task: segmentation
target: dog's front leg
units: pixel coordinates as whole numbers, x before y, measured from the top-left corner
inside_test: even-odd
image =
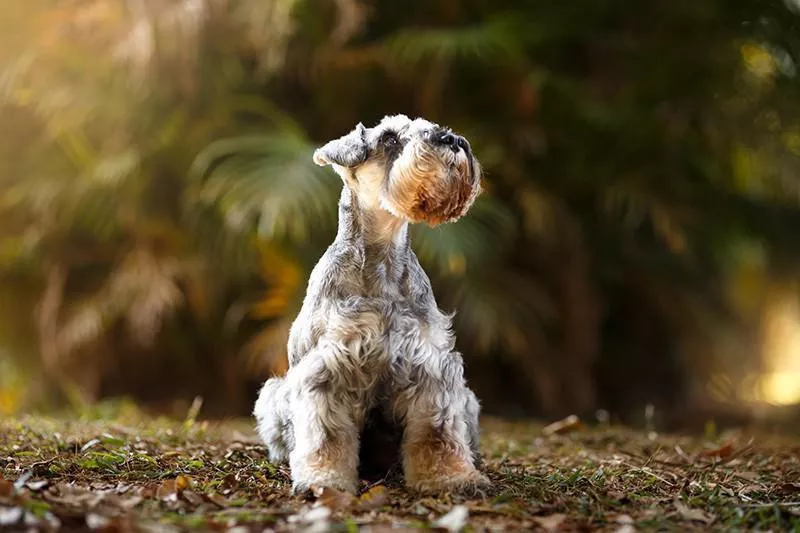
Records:
[[[358,464],[359,432],[356,421],[358,417],[356,411],[358,403],[342,391],[331,385],[331,376],[321,357],[313,360],[314,354],[308,354],[308,359],[295,369],[296,373],[292,377],[297,389],[291,400],[291,414],[293,425],[295,446],[289,455],[289,460],[294,492],[301,492],[314,487],[328,487],[356,493],[358,478],[357,470]]]
[[[396,399],[396,409],[403,414],[405,423],[402,450],[405,481],[410,488],[423,492],[457,491],[462,492],[477,492],[489,485],[488,479],[477,470],[475,463],[477,448],[477,402],[463,381],[463,365],[459,355],[452,353],[430,359],[416,369],[413,388],[400,392]]]

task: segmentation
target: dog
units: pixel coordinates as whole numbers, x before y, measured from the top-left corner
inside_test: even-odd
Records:
[[[328,487],[356,493],[360,476],[370,470],[377,474],[397,465],[408,488],[424,493],[484,491],[490,485],[487,477],[479,471],[479,401],[465,383],[462,356],[456,351],[451,316],[439,310],[428,278],[410,247],[408,224],[425,223],[431,226],[452,222],[465,215],[481,191],[481,168],[466,138],[425,119],[394,114],[368,129],[360,122],[353,130],[315,150],[312,161],[321,166],[330,165],[344,182],[338,206],[339,223],[336,238],[313,269],[300,312],[290,328],[288,343],[289,368],[285,376],[269,378],[262,386],[253,410],[259,436],[265,442],[271,463],[289,463],[294,493]]]

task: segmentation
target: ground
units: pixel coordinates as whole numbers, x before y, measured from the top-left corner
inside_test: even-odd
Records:
[[[0,421],[0,530],[121,531],[305,531],[462,530],[616,531],[800,531],[800,440],[730,431],[691,437],[568,422],[558,430],[531,422],[515,422],[489,418],[482,420],[484,467],[495,487],[483,497],[465,499],[454,495],[427,497],[411,494],[395,483],[364,485],[358,499],[332,490],[300,498],[289,495],[289,470],[270,464],[254,434],[252,421],[198,422],[192,414],[184,422],[120,412],[57,418],[29,417]]]

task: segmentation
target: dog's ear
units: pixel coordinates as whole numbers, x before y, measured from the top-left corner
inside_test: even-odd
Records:
[[[323,166],[331,164],[338,165],[347,168],[352,168],[366,161],[368,154],[368,150],[366,138],[366,129],[362,123],[358,123],[354,129],[349,133],[337,139],[330,141],[316,150],[313,155],[313,161],[318,165]]]

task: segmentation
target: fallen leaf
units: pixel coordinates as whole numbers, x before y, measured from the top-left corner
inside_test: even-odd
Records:
[[[628,515],[624,514],[620,514],[622,515],[617,515],[614,519],[615,522],[619,524],[633,524],[634,522],[633,518]]]
[[[175,481],[176,489],[180,492],[181,492],[187,488],[188,488],[189,484],[189,479],[182,475],[180,475],[176,477]]]
[[[378,508],[384,505],[388,500],[388,492],[385,486],[380,485],[376,485],[360,496],[358,504],[358,509],[363,510],[370,510]]]
[[[80,453],[84,453],[101,442],[99,439],[96,438],[89,441],[81,447]]]
[[[317,501],[317,504],[328,508],[331,510],[338,510],[343,509],[351,505],[355,500],[355,496],[347,492],[328,487],[321,487],[323,488],[313,487],[312,492]]]
[[[205,500],[201,496],[194,492],[190,490],[185,490],[180,493],[181,498],[182,498],[189,503],[195,506],[199,506],[203,504]]]
[[[86,525],[91,529],[104,529],[111,524],[111,520],[104,516],[94,513],[88,513],[85,518]]]
[[[22,489],[28,481],[33,475],[32,471],[28,470],[21,475],[13,484],[14,488],[18,491]]]
[[[469,512],[466,506],[461,505],[457,505],[447,513],[434,522],[433,526],[444,528],[452,532],[461,530],[466,526]]]
[[[177,494],[177,490],[175,485],[175,481],[170,479],[163,481],[156,491],[155,497],[159,499],[164,499],[168,498]]]
[[[554,514],[549,516],[541,517],[534,517],[534,519],[541,527],[547,531],[557,531],[565,520],[567,518],[565,514]]]
[[[614,530],[614,533],[635,533],[637,529],[633,526],[635,522],[632,517],[626,514],[621,514],[614,517],[613,521],[621,526]]]
[[[36,492],[40,491],[45,488],[51,484],[46,480],[42,480],[38,481],[32,481],[27,483],[26,486],[29,490]]]
[[[129,498],[120,500],[120,506],[125,509],[132,509],[139,505],[144,499],[142,496],[132,496]]]
[[[728,442],[723,445],[717,448],[712,449],[703,451],[698,454],[703,457],[722,458],[726,458],[733,454],[734,449],[732,442]]]
[[[307,533],[325,532],[330,530],[330,517],[332,512],[328,507],[320,506],[308,510],[304,510],[288,517],[287,520],[289,523],[302,524],[307,525],[301,530]]]
[[[215,494],[200,494],[205,500],[222,509],[227,507],[227,502],[222,496]]]
[[[6,507],[0,507],[0,526],[12,526],[18,524],[21,520],[24,514],[24,509],[17,507],[10,508]]]
[[[156,491],[155,497],[162,500],[175,498],[188,487],[189,483],[188,479],[184,476],[180,475],[174,479],[170,479],[163,481]]]
[[[760,474],[756,472],[748,471],[740,472],[734,473],[737,477],[753,482],[758,481]]]
[[[800,493],[800,483],[782,483],[779,488],[780,492],[784,494],[791,494]]]
[[[0,477],[0,497],[10,497],[15,492],[14,484],[11,482]]]
[[[554,422],[543,428],[542,433],[546,435],[562,434],[580,428],[582,424],[579,418],[575,415],[571,415],[561,420]]]
[[[707,524],[711,524],[715,520],[715,516],[700,509],[692,509],[681,502],[677,500],[674,501],[675,506],[682,518],[686,520],[702,522]]]
[[[228,474],[223,478],[222,483],[222,487],[225,493],[229,493],[237,489],[239,485],[239,482],[235,474]]]

